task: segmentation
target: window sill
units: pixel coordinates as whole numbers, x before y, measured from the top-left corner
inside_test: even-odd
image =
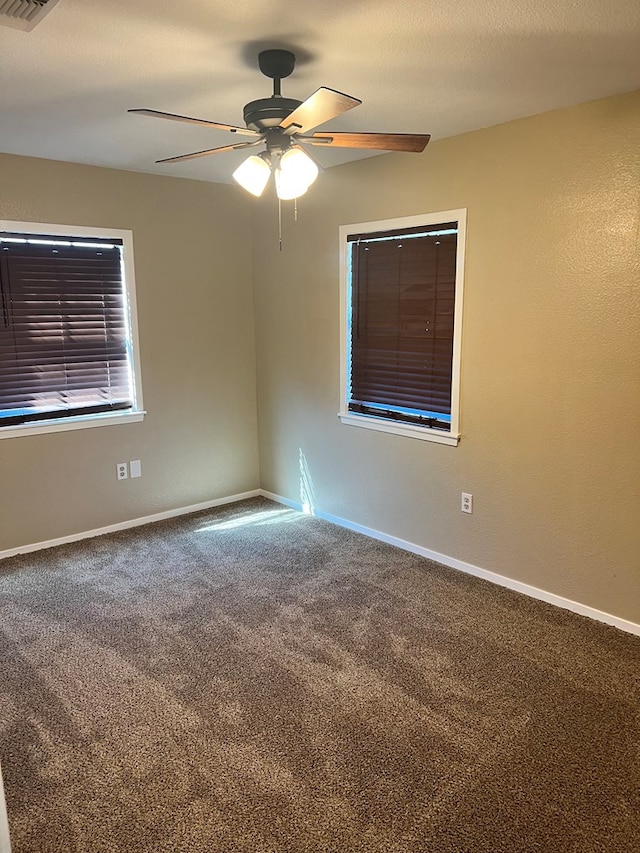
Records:
[[[457,446],[460,438],[459,434],[397,422],[391,422],[387,420],[366,415],[361,415],[350,412],[341,412],[337,415],[343,424],[390,433],[416,439],[452,446]]]
[[[145,417],[146,411],[131,412],[112,414],[103,414],[61,419],[9,426],[0,427],[0,439],[55,432],[116,425],[117,424],[141,422]]]

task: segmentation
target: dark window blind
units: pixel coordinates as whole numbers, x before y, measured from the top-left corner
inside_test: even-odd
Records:
[[[4,234],[0,236],[11,240],[0,240],[0,425],[4,425],[128,409],[133,405],[121,263],[120,245],[98,245],[96,240],[68,237]],[[28,236],[29,242],[11,241]]]
[[[439,428],[448,428],[450,419],[456,270],[457,222],[450,222],[398,231],[349,235],[351,258],[351,365],[349,410]]]

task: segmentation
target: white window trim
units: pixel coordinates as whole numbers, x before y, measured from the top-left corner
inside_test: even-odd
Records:
[[[460,439],[460,379],[463,296],[467,208],[384,220],[339,226],[340,242],[340,402],[339,419],[344,424],[457,447]],[[350,341],[351,327],[349,315],[350,308],[348,270],[348,234],[382,231],[428,225],[452,221],[458,221],[456,265],[456,288],[454,308],[454,320],[450,430],[444,430],[407,424],[348,411],[351,342]]]
[[[71,430],[108,426],[142,421],[146,413],[143,406],[134,265],[133,254],[133,234],[131,230],[82,226],[39,223],[0,220],[0,231],[72,237],[95,237],[106,240],[115,238],[122,240],[126,299],[125,308],[129,327],[130,355],[132,368],[133,406],[131,410],[126,412],[118,411],[111,413],[54,419],[26,424],[4,426],[0,425],[0,439]]]

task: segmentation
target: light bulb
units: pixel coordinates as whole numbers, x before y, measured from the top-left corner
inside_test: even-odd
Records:
[[[233,173],[233,178],[246,190],[258,198],[261,195],[267,185],[271,172],[270,166],[261,155],[250,155]]]
[[[275,174],[277,196],[282,200],[288,200],[296,198],[304,194],[308,188],[315,180],[318,174],[318,168],[314,161],[300,148],[291,147],[282,156]]]

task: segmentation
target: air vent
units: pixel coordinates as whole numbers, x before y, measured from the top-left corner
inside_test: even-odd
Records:
[[[0,25],[8,26],[28,31],[32,30],[56,4],[59,0],[0,0]]]

